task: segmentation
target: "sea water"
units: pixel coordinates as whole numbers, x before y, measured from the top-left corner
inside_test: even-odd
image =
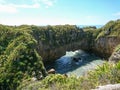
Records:
[[[48,64],[48,69],[53,68],[55,69],[57,73],[70,75],[74,75],[79,76],[84,75],[89,71],[95,69],[98,65],[102,65],[105,61],[101,59],[101,58],[97,56],[92,53],[87,53],[81,50],[76,50],[78,51],[68,51],[65,53],[67,54],[58,59],[53,63],[49,65]],[[77,61],[75,60],[73,59],[77,59]]]

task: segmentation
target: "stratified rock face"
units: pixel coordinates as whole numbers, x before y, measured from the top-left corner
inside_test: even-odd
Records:
[[[110,36],[112,37],[102,37],[100,38],[96,41],[95,42],[93,49],[94,52],[97,52],[97,54],[103,57],[107,58],[111,57],[110,56],[113,52],[115,48],[119,43],[120,45],[120,38],[116,37],[112,36],[114,37]]]
[[[109,58],[110,63],[111,61],[114,62],[118,62],[120,59],[120,51],[119,49],[120,45],[119,47],[120,41],[120,20],[115,20],[117,21],[111,21],[106,24],[102,29],[101,27],[101,31],[100,34],[96,37],[98,38],[94,45],[95,45],[94,50],[94,51],[98,51],[96,52],[101,56],[106,57],[107,59]],[[116,49],[117,47],[117,51]]]
[[[89,49],[89,45],[88,41],[83,39],[84,40],[82,40],[68,44],[61,46],[55,47],[51,47],[48,45],[42,45],[38,46],[39,50],[38,51],[39,53],[42,57],[44,61],[49,61],[57,59],[62,56],[66,54],[66,51],[74,51],[79,49],[88,50]]]
[[[40,28],[33,27],[34,30],[33,31],[35,39],[38,41],[38,44],[36,48],[39,54],[42,56],[44,62],[45,61],[52,61],[57,59],[62,56],[66,54],[66,51],[72,51],[76,50],[81,49],[81,48],[85,50],[88,49],[89,49],[89,41],[88,41],[89,39],[84,38],[86,35],[86,33],[81,29],[76,26],[72,25],[57,25],[59,26],[54,26],[38,27]]]
[[[82,29],[77,27],[78,26],[72,25],[64,25],[52,26],[38,27],[36,26],[32,27],[33,35],[38,42],[37,46],[36,48],[40,55],[43,59],[43,61],[50,61],[55,60],[60,57],[64,55],[65,55],[66,51],[72,51],[80,49],[89,51],[94,53],[107,59],[111,56],[115,48],[119,43],[120,45],[120,29],[119,31],[120,25],[120,21],[118,20],[116,21],[111,21],[105,25],[105,26],[100,29],[91,29],[91,27],[89,31],[89,28]]]

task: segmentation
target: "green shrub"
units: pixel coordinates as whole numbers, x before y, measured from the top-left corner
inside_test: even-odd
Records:
[[[22,30],[16,30],[12,28],[14,27],[9,27],[9,30],[8,27],[4,27],[6,28],[0,29],[0,32],[1,36],[0,41],[3,43],[0,43],[1,49],[0,49],[2,53],[0,53],[0,86],[0,90],[15,90],[19,85],[22,81],[23,79],[27,79],[34,76],[47,76],[44,74],[46,74],[45,69],[42,62],[42,58],[39,55],[36,50],[36,46],[37,42],[31,34],[31,32],[27,30],[26,31]],[[33,74],[34,72],[34,75]]]
[[[82,76],[78,78],[75,76],[65,77],[64,75],[56,74],[50,75],[46,77],[46,78],[41,81],[39,81],[32,83],[28,82],[26,83],[30,83],[26,85],[28,86],[25,85],[25,86],[20,88],[19,90],[30,90],[30,88],[34,88],[34,90],[88,90],[93,89],[100,85],[113,84],[120,83],[120,62],[119,62],[116,64],[111,64],[107,62],[102,65],[103,66],[98,66],[95,70],[88,72],[88,74],[84,76]],[[24,85],[24,84],[23,82],[22,85]]]

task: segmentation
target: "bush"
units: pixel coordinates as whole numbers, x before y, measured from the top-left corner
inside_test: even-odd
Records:
[[[31,77],[39,76],[46,76],[45,68],[44,67],[42,62],[42,58],[39,55],[36,50],[36,46],[37,42],[31,34],[31,32],[29,31],[19,30],[9,29],[5,29],[9,27],[5,27],[5,28],[0,29],[0,34],[1,36],[0,41],[3,43],[0,43],[0,51],[3,53],[0,53],[0,90],[15,90],[19,85],[22,81],[22,80],[27,79]]]
[[[95,70],[88,72],[89,73],[85,76],[80,77],[78,78],[75,76],[66,77],[63,75],[58,74],[52,75],[47,76],[44,80],[40,81],[39,81],[32,83],[27,84],[27,86],[19,88],[18,90],[30,90],[30,88],[34,88],[34,90],[88,90],[93,89],[100,85],[113,84],[120,83],[120,62],[116,64],[112,64],[105,62],[102,66],[98,66]],[[21,84],[24,85],[24,83]]]

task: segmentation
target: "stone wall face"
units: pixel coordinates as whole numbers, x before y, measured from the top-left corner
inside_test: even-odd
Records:
[[[51,40],[51,39],[47,42],[50,42],[46,44],[39,40],[38,39],[38,43],[37,50],[42,57],[44,61],[50,61],[55,60],[62,56],[66,54],[66,51],[72,51],[80,49],[92,52],[98,55],[99,56],[100,56],[107,59],[110,57],[114,50],[117,45],[120,44],[120,38],[114,36],[112,37],[101,37],[98,39],[97,40],[91,39],[91,37],[86,38],[86,34],[82,32],[78,34],[77,32],[72,35],[76,37],[69,38],[69,36],[72,34],[67,34],[67,36],[65,36],[62,38],[57,38],[58,42],[59,41],[62,41],[62,44],[60,45],[54,46],[52,42],[51,44],[51,42],[52,41],[56,40],[56,38],[54,38]],[[65,40],[69,40],[70,42],[71,43],[67,43],[65,42],[69,42]],[[79,35],[81,36],[83,37],[79,37]],[[74,32],[74,31],[75,30],[71,31]]]

